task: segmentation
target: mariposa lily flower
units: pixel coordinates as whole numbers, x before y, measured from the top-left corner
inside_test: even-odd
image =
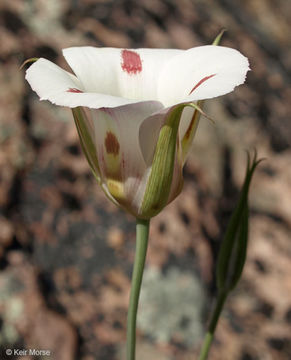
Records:
[[[64,49],[63,54],[74,74],[68,72],[48,60],[41,58],[29,67],[26,73],[26,79],[42,100],[48,100],[54,104],[72,108],[82,147],[95,177],[108,197],[115,203],[124,208],[138,218],[147,219],[157,214],[181,192],[183,181],[182,170],[198,123],[199,113],[195,104],[198,100],[213,98],[230,92],[238,85],[244,83],[249,66],[247,58],[237,51],[230,48],[210,45],[185,50],[151,49],[132,49],[77,47]]]

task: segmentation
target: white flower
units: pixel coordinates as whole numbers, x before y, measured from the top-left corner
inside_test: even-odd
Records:
[[[98,181],[109,198],[139,218],[149,218],[155,215],[180,193],[183,181],[182,169],[198,123],[198,112],[190,105],[194,102],[219,96],[232,91],[234,87],[244,82],[249,67],[247,58],[232,48],[211,45],[198,47],[187,50],[149,49],[129,49],[82,47],[64,49],[63,54],[75,75],[64,70],[48,60],[40,58],[26,71],[26,79],[42,100],[48,100],[54,104],[72,108],[82,146],[88,161]]]

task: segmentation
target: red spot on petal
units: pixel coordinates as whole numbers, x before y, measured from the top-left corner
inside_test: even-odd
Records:
[[[139,54],[134,51],[125,49],[121,51],[122,61],[123,61],[121,65],[122,69],[128,73],[129,74],[136,74],[141,72],[142,70],[142,63]]]
[[[195,90],[203,83],[207,80],[211,78],[217,74],[213,74],[208,76],[207,76],[201,79],[193,88],[190,92],[189,95],[192,94],[193,91]]]
[[[84,92],[76,88],[70,88],[65,92],[78,93],[82,93]]]
[[[117,156],[119,153],[120,145],[115,135],[111,132],[107,132],[106,134],[105,143],[106,152],[115,156]]]

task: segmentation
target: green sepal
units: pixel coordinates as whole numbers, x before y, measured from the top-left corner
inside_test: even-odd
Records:
[[[167,114],[166,120],[160,131],[149,176],[141,206],[139,212],[139,216],[145,219],[150,218],[156,215],[167,205],[171,187],[175,162],[177,143],[178,130],[183,109],[189,104],[182,104],[177,106]]]
[[[222,37],[223,35],[226,30],[227,29],[222,29],[218,35],[217,35],[212,44],[213,45],[219,45]]]
[[[248,239],[248,197],[249,189],[252,177],[257,166],[263,159],[257,160],[256,151],[251,162],[249,153],[248,155],[247,169],[244,182],[238,202],[228,224],[224,238],[222,242],[218,257],[216,276],[217,287],[220,292],[230,291],[236,286],[241,276],[246,258]]]
[[[34,57],[36,58],[30,58],[24,61],[19,68],[19,70],[22,70],[26,64],[30,63],[35,62],[40,59],[38,58]]]
[[[84,154],[96,179],[99,184],[101,183],[99,165],[98,161],[96,148],[93,142],[87,126],[85,120],[86,115],[85,115],[84,111],[81,107],[77,107],[72,109],[73,116],[80,140],[81,146]]]

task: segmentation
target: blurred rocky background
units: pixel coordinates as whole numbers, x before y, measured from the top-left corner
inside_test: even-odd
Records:
[[[61,48],[84,45],[123,47],[187,48],[211,43],[222,27],[228,29],[221,44],[237,48],[250,59],[252,71],[248,76],[247,85],[220,99],[208,101],[206,112],[215,119],[215,126],[207,120],[201,121],[185,171],[185,187],[179,198],[153,219],[138,322],[138,360],[186,360],[196,358],[216,291],[213,274],[221,237],[242,183],[246,161],[246,150],[257,148],[259,156],[266,158],[255,173],[250,200],[250,237],[247,262],[242,280],[228,300],[216,333],[216,339],[210,355],[210,360],[286,360],[291,358],[291,75],[291,2],[287,0],[178,0],[111,1],[107,0],[0,0],[0,288],[0,335],[1,359],[102,360],[123,360],[125,351],[125,324],[135,243],[135,220],[116,208],[105,197],[95,182],[80,148],[70,111],[38,100],[24,80],[24,71],[18,70],[22,62],[29,57],[44,57],[66,67]],[[50,349],[51,356],[6,356],[4,352],[8,349]]]

